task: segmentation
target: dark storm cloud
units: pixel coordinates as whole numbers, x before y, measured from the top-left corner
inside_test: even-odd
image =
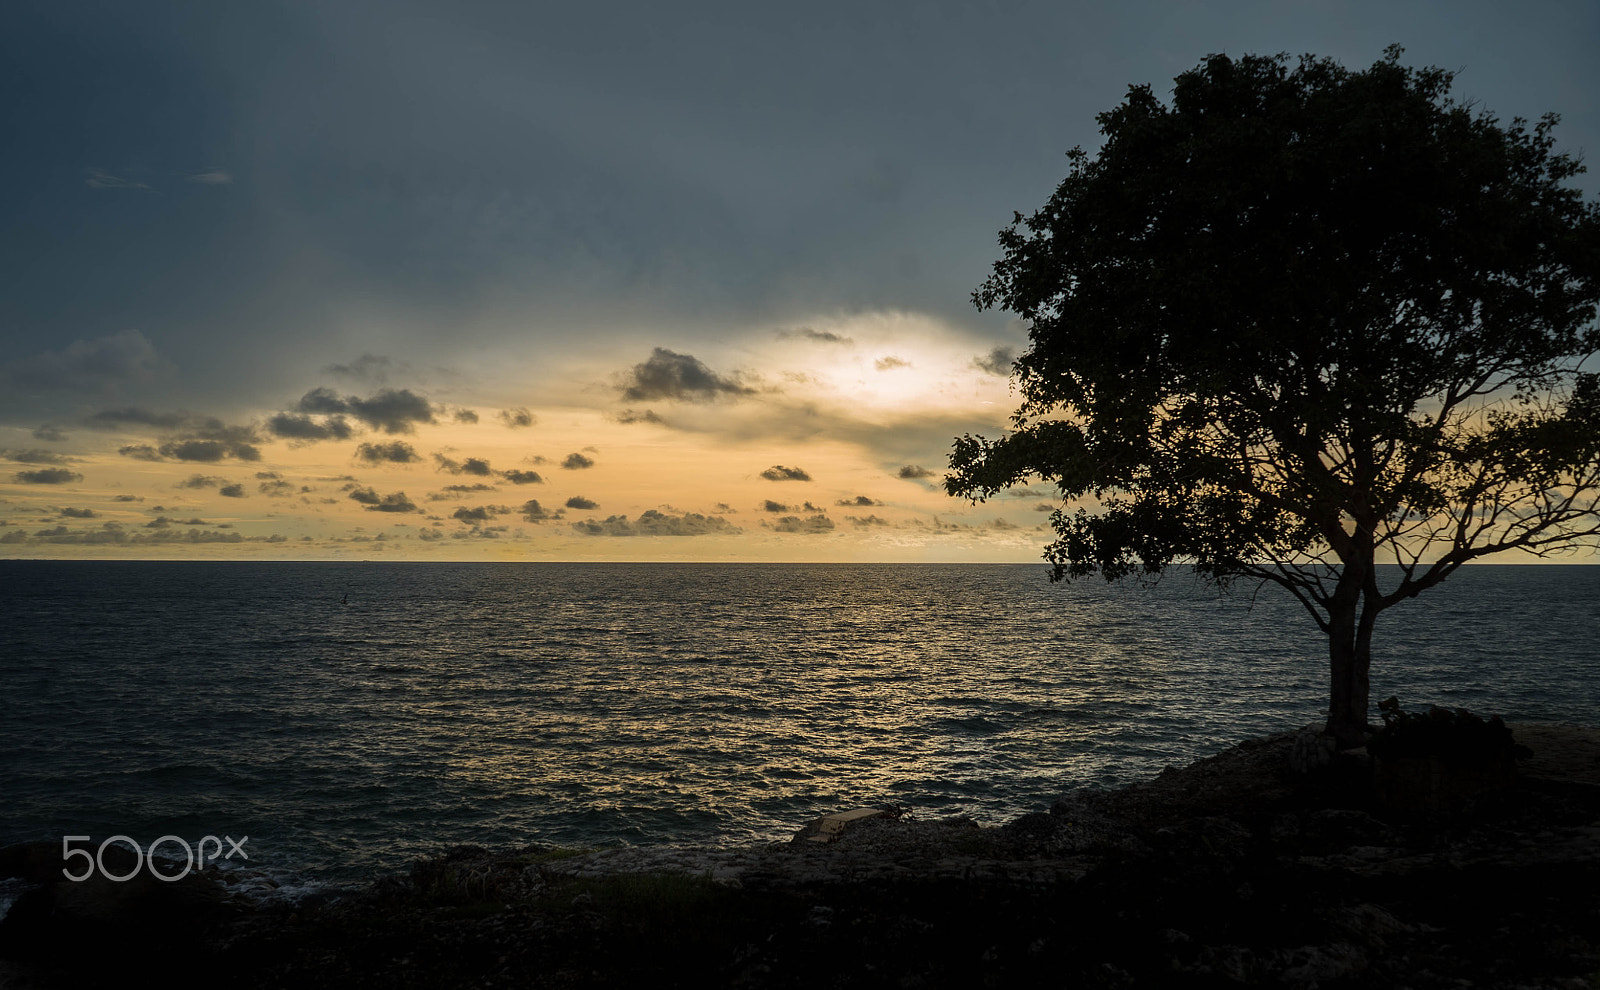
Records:
[[[835,525],[832,520],[823,515],[814,515],[803,519],[795,516],[784,516],[773,525],[773,529],[778,532],[814,535],[834,531]]]
[[[319,423],[306,414],[280,413],[268,418],[266,429],[274,435],[284,439],[313,441],[324,440],[344,440],[350,438],[353,432],[351,425],[342,415],[327,416]]]
[[[115,393],[119,386],[144,382],[171,371],[173,367],[138,330],[125,330],[112,335],[91,340],[77,340],[60,351],[46,351],[30,357],[0,363],[0,386],[31,391],[54,390]]]
[[[775,465],[761,472],[760,476],[766,480],[775,481],[797,481],[808,482],[814,480],[807,472],[798,467],[789,467],[781,465]]]
[[[527,428],[536,424],[537,419],[526,407],[517,407],[510,409],[503,410],[497,415],[501,422],[508,428]]]
[[[856,507],[869,507],[882,505],[882,502],[873,499],[865,495],[861,495],[850,499],[844,499],[838,500],[835,504],[839,506]]]
[[[16,482],[27,484],[63,484],[79,482],[83,480],[82,474],[63,468],[46,468],[37,470],[16,472],[13,477]]]
[[[515,469],[511,469],[500,472],[501,477],[517,485],[537,483],[542,483],[544,480],[538,472]]]
[[[592,510],[598,508],[598,503],[590,499],[580,496],[572,496],[566,500],[565,505],[567,508],[583,510]]]
[[[614,417],[616,422],[626,425],[639,423],[664,424],[665,420],[651,410],[636,411],[632,409],[625,409]]]
[[[456,475],[464,474],[485,477],[495,474],[489,463],[486,459],[469,457],[459,462],[440,453],[434,453],[432,457],[436,463],[436,470],[447,472]]]
[[[356,447],[355,457],[359,460],[372,465],[391,463],[403,464],[421,461],[421,456],[407,443],[398,440],[387,443],[379,443],[363,442]]]
[[[791,508],[789,505],[777,502],[769,499],[763,501],[761,505],[758,507],[760,511],[776,514],[789,512]]]
[[[1014,357],[1012,350],[1006,347],[996,347],[987,354],[973,359],[973,365],[989,374],[1002,377],[1008,377],[1011,373]]]
[[[612,516],[600,521],[591,519],[573,523],[572,528],[582,535],[623,537],[644,536],[695,536],[720,533],[738,533],[740,529],[718,516],[707,516],[696,513],[685,513],[681,515],[669,515],[656,510],[647,510],[630,522],[627,516]]]
[[[18,463],[59,465],[71,463],[73,459],[61,454],[41,449],[16,450],[0,449],[0,458]]]
[[[618,387],[624,398],[630,401],[646,401],[659,399],[698,402],[707,401],[724,396],[736,396],[754,394],[756,390],[742,385],[736,380],[719,375],[693,356],[658,347],[653,349],[651,357],[624,374]]]
[[[596,462],[592,459],[580,453],[570,453],[562,462],[560,466],[565,469],[573,470],[578,469],[585,469],[593,467]]]
[[[929,478],[934,476],[935,472],[918,465],[904,465],[898,471],[898,477],[902,479],[912,480]]]

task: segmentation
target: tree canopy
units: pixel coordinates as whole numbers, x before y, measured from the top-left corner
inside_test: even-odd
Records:
[[[1378,613],[1438,583],[1465,562],[1508,549],[1546,555],[1594,545],[1600,535],[1600,379],[1588,362],[1600,348],[1600,208],[1567,183],[1582,166],[1554,148],[1555,116],[1507,123],[1450,97],[1451,72],[1402,66],[1398,47],[1365,71],[1351,71],[1328,59],[1213,55],[1175,80],[1170,107],[1141,85],[1098,119],[1104,139],[1098,153],[1072,150],[1067,175],[1044,207],[1000,232],[1003,255],[973,300],[1027,320],[1032,346],[1013,366],[1022,402],[1005,437],[956,439],[946,490],[977,500],[1040,476],[1078,507],[1053,514],[1057,539],[1044,550],[1057,578],[1154,574],[1180,562],[1221,583],[1240,576],[1275,582],[1296,596],[1330,639],[1330,732],[1353,744],[1366,729],[1371,631]]]

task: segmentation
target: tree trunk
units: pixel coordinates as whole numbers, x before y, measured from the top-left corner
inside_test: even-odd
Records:
[[[1326,733],[1334,736],[1341,750],[1365,745],[1369,704],[1370,622],[1358,623],[1355,609],[1351,607],[1332,615],[1329,636],[1330,682],[1330,702]]]

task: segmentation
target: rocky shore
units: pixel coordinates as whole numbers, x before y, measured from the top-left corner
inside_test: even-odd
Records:
[[[1314,733],[1284,733],[1250,741],[1124,789],[1066,794],[1050,809],[995,827],[895,813],[857,820],[833,841],[798,840],[743,848],[660,847],[586,852],[535,846],[506,850],[455,848],[339,901],[261,908],[207,875],[177,884],[74,885],[59,879],[59,848],[0,849],[0,875],[38,879],[0,925],[0,987],[96,986],[144,975],[167,986],[324,987],[608,986],[879,987],[998,986],[1388,988],[1600,988],[1600,730],[1560,725],[1514,725],[1515,740],[1530,751],[1495,787],[1414,806],[1376,789],[1371,758],[1321,750]]]

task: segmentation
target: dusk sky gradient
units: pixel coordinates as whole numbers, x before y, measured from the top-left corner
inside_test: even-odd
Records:
[[[1173,77],[1212,53],[1315,53],[1361,69],[1400,43],[1405,64],[1456,70],[1455,94],[1505,118],[1558,112],[1557,147],[1593,159],[1600,146],[1600,4],[1488,3],[611,4],[262,2],[247,4],[25,3],[8,5],[0,43],[4,122],[0,395],[0,557],[207,556],[462,559],[1037,560],[1054,499],[1043,484],[976,506],[945,496],[940,482],[953,436],[1001,433],[1016,402],[1006,377],[1027,332],[1006,314],[974,311],[969,298],[998,255],[997,230],[1043,204],[1065,173],[1068,149],[1098,147],[1096,116],[1141,82],[1167,98]],[[1577,180],[1592,198],[1600,173]]]

